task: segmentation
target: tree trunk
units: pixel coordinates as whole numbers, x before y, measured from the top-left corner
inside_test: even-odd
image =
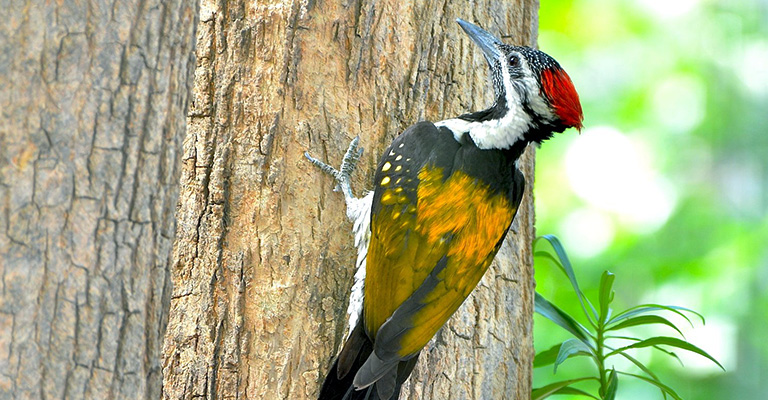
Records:
[[[171,289],[168,266],[174,236],[180,159],[188,97],[192,85],[197,4],[193,2],[149,0],[51,1],[1,1],[0,48],[0,230],[0,398],[39,398],[156,399],[161,394],[160,353]]]
[[[455,22],[456,16],[475,21],[512,43],[531,44],[535,38],[537,2],[532,0],[451,3],[420,0],[252,2],[203,0],[198,34],[196,79],[183,156],[178,228],[172,263],[173,296],[164,349],[164,399],[231,398],[297,399],[315,398],[323,377],[341,344],[355,255],[350,223],[346,220],[343,197],[332,190],[335,183],[303,158],[304,150],[337,166],[351,138],[359,135],[366,150],[353,183],[359,194],[369,187],[380,152],[404,128],[422,119],[438,120],[490,105],[492,98],[485,62],[477,48]],[[531,381],[533,290],[530,243],[533,237],[532,197],[533,161],[530,153],[521,164],[529,188],[506,243],[477,289],[423,353],[401,399],[454,399],[529,398]]]

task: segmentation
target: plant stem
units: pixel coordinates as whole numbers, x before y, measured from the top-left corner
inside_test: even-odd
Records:
[[[598,322],[597,333],[596,348],[600,387],[599,392],[600,397],[604,398],[607,390],[606,373],[605,367],[604,344],[604,329],[605,327],[602,319]]]

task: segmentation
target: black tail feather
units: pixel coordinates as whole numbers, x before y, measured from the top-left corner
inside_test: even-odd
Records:
[[[363,400],[368,398],[369,390],[356,391],[353,386],[353,380],[357,370],[361,367],[373,350],[373,344],[364,331],[362,327],[363,323],[358,323],[345,344],[341,352],[328,373],[320,391],[319,400]]]
[[[399,363],[397,367],[397,375],[392,395],[387,399],[380,398],[374,384],[362,390],[355,390],[353,383],[354,377],[373,351],[373,343],[365,332],[361,321],[351,333],[339,356],[334,362],[324,381],[319,396],[319,400],[398,400],[401,387],[412,371],[418,358],[418,354],[413,357]]]

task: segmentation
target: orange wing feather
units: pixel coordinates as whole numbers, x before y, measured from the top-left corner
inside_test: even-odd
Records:
[[[505,196],[493,193],[487,185],[461,172],[455,172],[444,182],[442,168],[425,168],[420,171],[416,206],[404,206],[409,201],[405,195],[398,196],[396,185],[384,191],[380,200],[384,206],[372,221],[372,236],[368,254],[364,312],[367,331],[374,337],[381,326],[395,311],[422,283],[442,257],[447,256],[447,266],[437,275],[439,283],[421,302],[425,305],[412,315],[411,327],[402,337],[398,354],[404,358],[419,351],[458,308],[477,284],[498,250],[498,246],[514,216],[516,209]]]

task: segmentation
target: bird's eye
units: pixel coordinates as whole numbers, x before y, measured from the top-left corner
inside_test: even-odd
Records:
[[[509,66],[514,67],[515,67],[519,66],[520,62],[520,61],[518,56],[513,54],[509,56]]]

